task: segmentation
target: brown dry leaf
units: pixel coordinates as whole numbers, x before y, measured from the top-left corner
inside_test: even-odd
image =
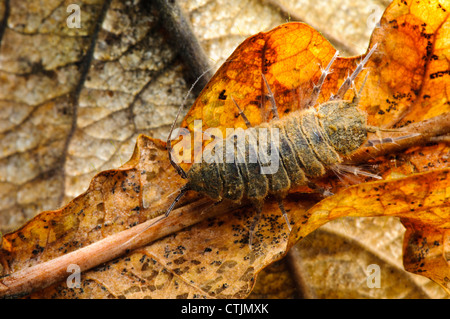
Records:
[[[399,126],[430,118],[436,115],[448,113],[450,105],[446,96],[446,81],[441,79],[450,67],[443,56],[447,35],[445,27],[448,15],[445,3],[437,3],[430,4],[422,2],[410,4],[406,3],[393,3],[381,22],[381,27],[375,30],[371,42],[381,44],[380,53],[374,57],[366,95],[360,105],[367,110],[371,124],[388,127]],[[204,127],[219,127],[245,126],[243,121],[235,121],[237,110],[233,113],[222,112],[223,109],[233,110],[232,102],[223,98],[227,96],[236,97],[250,121],[254,125],[266,120],[269,107],[269,101],[262,102],[263,106],[260,110],[258,101],[264,92],[264,85],[259,74],[261,66],[275,95],[281,114],[303,107],[295,89],[299,86],[308,93],[308,86],[316,82],[320,73],[320,68],[309,61],[316,59],[318,65],[325,65],[332,55],[333,51],[326,56],[323,50],[315,56],[312,50],[303,50],[301,43],[294,36],[290,37],[290,27],[297,27],[287,25],[284,30],[280,28],[247,40],[245,44],[239,47],[222,67],[208,85],[209,89],[204,91],[186,117],[184,126],[192,130],[194,120],[202,118]],[[442,149],[436,153],[427,147],[419,151],[424,161],[434,158],[438,166],[447,167],[449,149],[443,144],[437,147]],[[343,78],[350,62],[356,64],[356,60],[340,59],[334,65],[334,73],[330,78],[331,83],[335,82],[332,77],[340,72],[339,78]],[[303,83],[301,75],[292,76],[284,71],[287,69],[297,71],[297,67],[304,74],[315,74],[316,78],[308,84],[309,76]],[[419,167],[412,163],[408,166],[407,175],[436,165],[432,160]],[[325,99],[337,89],[330,85],[322,91]],[[395,171],[387,173],[395,177],[406,176],[404,172]],[[236,72],[244,67],[250,72],[243,74]],[[300,90],[300,96],[309,95]],[[276,43],[278,39],[283,39],[281,44]],[[294,47],[295,53],[288,50]],[[403,60],[403,54],[409,58]]]
[[[172,234],[146,247],[132,252],[121,258],[83,273],[82,289],[69,289],[60,283],[36,293],[33,297],[92,297],[167,298],[244,297],[251,291],[255,275],[261,268],[279,258],[285,248],[288,238],[287,228],[280,214],[269,214],[262,219],[266,229],[261,231],[267,238],[267,246],[258,248],[257,252],[250,251],[247,242],[251,211],[246,207],[236,208],[226,203],[212,208],[211,203],[191,199],[192,205],[177,210],[166,220],[169,224],[157,226]],[[14,273],[29,266],[33,266],[84,247],[100,239],[117,232],[132,227],[149,214],[157,212],[170,204],[170,194],[182,180],[170,168],[165,149],[160,142],[141,136],[133,158],[120,170],[103,172],[92,181],[90,189],[61,210],[41,214],[19,230],[3,237],[2,263],[7,273]],[[192,227],[183,228],[199,220],[204,220]],[[3,285],[13,277],[9,276],[4,278]],[[178,227],[182,231],[174,232],[172,227]],[[138,203],[146,198],[151,199],[146,203]],[[160,201],[153,200],[160,197]]]
[[[187,90],[180,61],[167,41],[160,27],[160,22],[153,5],[144,2],[100,1],[46,1],[8,2],[8,10],[4,10],[7,20],[0,46],[0,139],[1,143],[0,170],[0,231],[4,232],[16,228],[39,212],[60,206],[85,191],[94,175],[103,170],[120,166],[130,158],[137,136],[141,133],[163,138]],[[68,15],[67,8],[69,4],[79,4],[81,11],[81,28],[69,28],[66,23]]]
[[[394,231],[382,234],[391,239],[390,244],[380,247],[380,244],[387,239],[383,238],[374,245],[364,245],[360,238],[354,239],[349,236],[327,229],[320,228],[306,237],[290,250],[290,259],[301,274],[302,282],[307,288],[308,298],[349,298],[353,299],[368,298],[374,299],[427,298],[436,293],[433,289],[433,285],[429,286],[425,284],[424,277],[405,274],[403,267],[396,266],[398,261],[385,258],[393,248],[401,254],[401,245],[392,245],[397,241],[387,235],[392,235]],[[380,233],[380,225],[388,229],[393,229],[392,218],[376,217],[374,223],[370,223],[369,227],[374,228]],[[380,273],[380,288],[371,288],[370,283],[372,282],[370,276],[373,272],[370,267],[379,267]],[[355,218],[355,225],[362,218]],[[385,249],[388,253],[380,254]],[[442,293],[439,297],[446,297]],[[296,275],[294,280],[299,281]],[[403,230],[401,224],[399,230]]]
[[[245,276],[241,276],[240,278],[231,277],[221,278],[217,277],[217,270],[215,274],[208,273],[204,274],[204,278],[210,278],[210,282],[198,289],[196,285],[191,284],[185,280],[180,282],[178,275],[183,275],[182,278],[192,278],[192,268],[186,269],[187,266],[175,268],[173,267],[167,267],[168,264],[172,266],[171,262],[180,264],[177,265],[185,265],[186,261],[179,257],[182,255],[187,255],[182,248],[177,251],[176,249],[166,251],[168,246],[167,241],[162,240],[160,248],[161,247],[165,244],[164,251],[168,256],[158,256],[158,260],[152,257],[153,252],[149,252],[148,249],[131,255],[127,261],[127,258],[119,260],[118,262],[106,266],[97,271],[97,275],[88,272],[86,278],[83,282],[85,295],[81,296],[103,296],[96,293],[104,293],[104,296],[116,296],[126,295],[132,297],[142,297],[148,295],[147,293],[151,292],[156,287],[158,292],[161,292],[160,296],[172,296],[170,297],[178,296],[182,297],[203,296],[207,290],[212,295],[216,295],[223,296],[227,295],[238,296],[244,296],[247,294],[251,287],[252,286],[247,283],[260,268],[256,269],[245,268],[244,264],[235,275],[236,275],[240,272],[244,272]],[[123,194],[125,201],[121,200],[119,194],[116,200],[120,203],[127,203],[129,200],[131,205],[127,204],[121,212],[128,211],[132,211],[126,216],[120,216],[120,213],[115,221],[112,224],[111,232],[107,231],[98,236],[98,232],[94,231],[92,233],[92,238],[88,236],[86,238],[85,234],[75,234],[69,231],[68,236],[69,237],[61,239],[62,242],[67,238],[71,238],[72,247],[68,250],[76,248],[81,244],[84,245],[108,234],[113,233],[118,230],[126,228],[127,224],[130,225],[128,217],[135,217],[137,222],[144,220],[147,216],[139,217],[135,216],[132,209],[136,207],[132,207],[133,201],[137,199],[135,198],[130,201],[130,194]],[[99,70],[109,70],[114,67],[110,64],[106,64],[102,67],[98,67],[102,63],[97,64],[93,63],[92,71],[94,90],[102,91],[107,89],[98,88],[98,84],[94,83],[103,83],[107,88],[112,87],[114,92],[118,87],[114,87],[114,84],[108,81],[114,78],[114,71],[106,79],[100,79],[100,81],[96,81],[96,78],[103,76]],[[51,249],[47,253],[45,249],[43,254],[41,247],[47,247],[39,244],[33,248],[33,245],[29,245],[26,255],[28,256],[34,256],[35,260],[31,259],[31,262],[36,262],[45,260],[47,258],[51,258],[55,256],[55,252]],[[227,269],[228,266],[231,270],[234,266],[235,258],[242,258],[239,256],[245,256],[249,253],[244,251],[242,254],[221,256],[210,260],[213,265],[222,265],[223,262],[226,266],[217,269]],[[94,197],[94,201],[91,203],[82,203],[94,211],[98,211],[101,213],[105,206],[112,207],[104,204],[111,200],[116,204],[113,199],[105,198],[98,199]],[[158,187],[161,182],[157,183],[153,180],[148,187],[149,187],[151,191],[148,198],[153,198],[154,193],[167,199],[167,191],[164,187],[164,183],[161,184],[162,188],[157,190],[152,189],[153,181]],[[267,254],[263,257],[257,260],[258,266],[263,267],[268,263],[279,257],[272,250],[273,255]],[[60,296],[64,296],[63,293],[73,293],[73,291],[59,287],[47,290],[44,294],[44,296],[49,296],[56,292]],[[188,232],[185,236],[178,235],[171,241],[169,247],[178,247],[181,245],[175,246],[178,243],[186,243],[186,236],[190,236]],[[206,224],[201,224],[198,226],[202,233],[208,233],[210,232],[205,230],[214,230],[214,220]],[[62,226],[66,225],[68,230],[77,223],[77,218],[67,217],[66,221],[61,223]],[[89,133],[93,133],[98,134],[98,132],[104,134],[103,130],[104,126],[94,124],[92,130],[89,132],[89,125],[87,125]],[[126,181],[129,186],[137,181],[127,176],[119,176],[120,178],[116,181],[121,183]],[[332,82],[338,78],[342,79],[346,68],[353,66],[350,64],[356,62],[353,60],[348,60],[352,63],[346,65],[342,66],[342,70],[339,75],[329,81]],[[283,251],[283,245],[286,238],[281,238],[281,243],[274,243],[274,246],[269,248],[277,247],[278,251]],[[111,210],[107,210],[106,227],[110,225],[108,222],[112,220],[108,218],[115,218]],[[148,149],[158,149],[158,146],[151,146],[151,142],[141,140],[140,144],[147,144]],[[271,227],[276,227],[276,225],[283,225],[282,220],[273,220],[269,219],[272,222]],[[222,223],[220,229],[225,229],[231,225],[220,219],[218,223]],[[204,258],[205,252],[210,252],[211,247],[205,247],[205,250],[196,253]],[[131,92],[137,96],[136,100],[139,100],[143,95],[140,90]],[[109,284],[106,283],[112,279],[110,278],[116,278],[118,277],[122,278],[115,283]],[[231,280],[234,284],[243,282],[241,286],[231,286],[236,290],[229,289]],[[393,91],[392,95],[398,93],[397,87],[388,87]],[[85,117],[89,120],[90,117],[96,114],[93,110]],[[88,153],[85,146],[83,150],[79,150],[76,154]],[[127,134],[122,132],[110,131],[115,134],[123,134],[126,136],[130,136]],[[178,292],[174,293],[172,287],[181,287]],[[141,215],[147,215],[151,212],[150,208]],[[212,242],[212,247],[216,246],[220,246],[220,243]],[[55,229],[54,232],[64,232],[64,226],[61,230]],[[78,241],[76,236],[82,236],[83,241]],[[43,239],[48,238],[52,239],[52,237],[44,237],[45,238],[40,238],[44,243],[48,243]],[[139,72],[137,72],[132,75],[134,77],[139,77]],[[165,201],[166,206],[161,204],[160,210],[165,210],[161,207],[167,207],[167,203]],[[123,118],[118,117],[118,122],[123,123]],[[61,242],[55,241],[54,247],[58,246]],[[129,169],[134,165],[130,164],[124,168]],[[116,10],[115,13],[123,13],[123,10]],[[421,117],[417,116],[414,118],[421,119],[426,118],[426,116]],[[131,273],[129,271],[123,272],[122,269],[133,270]],[[100,135],[96,138],[105,138],[105,135]],[[197,283],[197,277],[189,280],[191,280]],[[157,253],[162,254],[163,249],[161,248]],[[160,148],[157,154],[163,155]],[[149,277],[149,273],[140,273],[144,272],[148,271],[152,274]],[[228,272],[224,271],[226,275],[233,275]],[[84,141],[84,137],[78,140],[80,142]],[[88,223],[86,220],[87,225],[92,225],[92,221]],[[174,240],[179,236],[180,236],[181,240]],[[110,127],[115,125],[108,124],[106,127]],[[168,273],[166,269],[171,269],[172,271]],[[86,83],[90,84],[90,79],[88,79]],[[381,105],[379,110],[383,110],[381,107],[387,104]],[[100,220],[96,219],[96,221],[103,221],[101,216]],[[142,280],[149,280],[145,284]],[[216,234],[220,235],[220,233],[217,229]],[[271,240],[273,241],[280,240],[275,238]],[[145,72],[142,72],[143,76],[145,77]],[[139,172],[146,171],[148,170],[144,169]],[[125,224],[120,225],[121,222],[125,222]],[[399,108],[402,112],[405,109]],[[269,211],[271,206],[268,203]],[[245,234],[241,234],[242,237],[245,237]],[[140,269],[141,272],[139,272],[135,269]],[[97,96],[93,99],[97,101]],[[137,160],[133,163],[137,165]],[[154,264],[150,268],[149,267],[150,264]],[[418,87],[422,86],[419,82]],[[443,154],[447,151],[444,149]],[[420,66],[416,69],[420,70]],[[434,91],[436,95],[438,91]],[[129,132],[133,132],[132,128]],[[243,226],[243,222],[239,226]],[[246,229],[246,227],[242,227],[242,229]],[[270,235],[270,231],[266,234]],[[190,260],[198,260],[193,258]],[[113,266],[117,264],[117,268]],[[197,269],[201,269],[200,265]],[[108,270],[110,266],[112,270]],[[150,172],[150,175],[155,174]],[[137,173],[133,178],[136,178]],[[113,186],[109,185],[110,189]],[[38,232],[38,235],[43,235]],[[104,22],[103,27],[106,26]],[[163,166],[168,164],[166,162]],[[101,224],[102,223],[96,225],[96,227]],[[387,92],[391,93],[388,89]],[[129,52],[126,49],[125,52]],[[121,114],[119,111],[117,114]],[[151,169],[147,168],[151,172]],[[97,208],[91,208],[95,206]],[[203,235],[207,237],[207,234]],[[36,242],[40,243],[42,242],[38,241]],[[281,244],[277,246],[276,244]],[[129,281],[126,280],[127,277]],[[237,287],[241,289],[236,289]]]
[[[295,20],[303,21],[320,31],[345,55],[352,55],[365,52],[368,39],[389,1],[325,1],[272,0],[265,2],[273,4],[270,9],[280,10],[282,16],[280,21]],[[231,1],[204,1],[200,0],[180,3],[187,9],[193,25],[197,35],[213,61],[224,61],[231,53],[236,45],[250,35],[264,29],[265,25],[256,30],[251,28],[272,20],[274,15],[268,9],[260,9],[258,1],[256,5],[258,9],[253,10],[255,1],[239,1],[235,3]],[[370,245],[363,243],[364,248],[373,247],[372,254],[379,256],[390,266],[403,269],[401,254],[401,247],[403,240],[404,227],[397,218],[387,218],[385,223],[379,224],[379,218],[366,218],[362,221],[356,218],[343,218],[322,226],[333,232],[345,237],[354,238],[355,242],[370,242]],[[402,276],[413,277],[405,280],[412,282],[412,289],[419,291],[423,289],[428,297],[441,298],[447,295],[442,289],[420,276],[410,276],[404,271]],[[320,276],[316,282],[323,285],[325,283],[339,285],[336,277],[322,281]],[[393,166],[403,159],[394,156],[390,157],[389,161]],[[239,14],[236,19],[235,14],[229,7],[239,8]],[[389,294],[382,294],[386,289],[379,289],[381,297]],[[311,258],[310,263],[315,264],[315,258]],[[326,245],[326,240],[318,240]],[[360,296],[365,296],[367,292],[362,292]],[[233,38],[226,36],[231,33]],[[383,237],[388,232],[390,236]],[[288,258],[290,264],[293,258]],[[211,11],[218,14],[211,15]],[[251,14],[254,10],[258,14]],[[351,292],[348,296],[355,296]],[[246,26],[246,21],[251,21]],[[341,281],[346,280],[341,276]],[[359,258],[353,255],[353,259]],[[312,271],[311,277],[315,276]]]

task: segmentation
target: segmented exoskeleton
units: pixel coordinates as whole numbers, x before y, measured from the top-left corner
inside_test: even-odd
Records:
[[[319,105],[317,109],[313,107],[316,103],[323,83],[333,63],[337,57],[338,51],[323,71],[318,83],[314,87],[307,109],[293,112],[279,119],[273,94],[264,76],[263,77],[272,106],[273,119],[269,122],[253,127],[235,100],[231,97],[247,125],[247,130],[253,129],[252,133],[245,135],[245,148],[240,148],[233,142],[226,144],[232,139],[236,139],[236,136],[227,136],[221,143],[225,145],[234,145],[232,152],[234,161],[224,161],[226,151],[224,147],[203,157],[202,162],[193,164],[187,172],[172,160],[170,134],[168,141],[169,156],[172,164],[182,178],[186,178],[187,182],[166,213],[167,217],[182,196],[189,190],[199,192],[216,201],[227,200],[238,202],[244,199],[251,200],[257,211],[257,216],[250,229],[249,243],[251,246],[254,228],[258,223],[264,200],[270,194],[278,199],[279,206],[290,230],[291,228],[282,200],[293,186],[306,185],[325,194],[328,192],[313,184],[312,180],[324,175],[329,169],[341,170],[346,168],[340,164],[344,157],[357,150],[367,139],[368,132],[373,132],[377,129],[367,125],[366,115],[357,108],[364,82],[359,92],[355,92],[355,96],[351,102],[342,99],[375,50],[375,44],[354,71],[342,84],[336,94],[326,102]],[[280,162],[278,169],[268,174],[261,173],[265,161],[268,154],[259,152],[255,161],[251,162],[248,159],[252,148],[256,150],[255,139],[249,138],[257,134],[263,127],[267,132],[267,141],[270,146],[275,143],[271,139],[275,130],[279,133],[276,150]],[[355,168],[351,168],[357,173],[374,177],[378,177]]]

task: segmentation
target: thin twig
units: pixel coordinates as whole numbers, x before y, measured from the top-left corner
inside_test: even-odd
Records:
[[[0,298],[22,296],[45,288],[53,284],[61,281],[71,274],[67,272],[68,266],[72,264],[77,264],[82,272],[114,259],[133,250],[146,245],[156,240],[190,226],[208,218],[224,213],[235,207],[228,205],[218,206],[217,209],[205,211],[205,208],[212,202],[208,199],[201,199],[174,211],[170,217],[163,219],[159,216],[134,227],[107,237],[90,245],[53,259],[13,273],[0,278]],[[199,214],[198,211],[203,211],[203,214]]]

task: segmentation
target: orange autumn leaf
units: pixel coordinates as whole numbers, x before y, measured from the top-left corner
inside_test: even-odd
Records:
[[[402,153],[395,153],[395,162],[383,150],[365,149],[354,155],[361,162],[368,150],[378,156],[370,162],[378,165],[378,173],[384,177],[384,181],[364,183],[347,188],[335,177],[318,181],[323,185],[332,184],[336,195],[321,201],[319,196],[294,192],[285,199],[285,206],[294,225],[290,234],[275,201],[267,199],[257,233],[258,241],[251,251],[248,245],[248,231],[254,212],[251,206],[234,207],[225,202],[213,207],[211,202],[193,193],[166,219],[154,225],[141,234],[143,222],[165,211],[183,182],[170,166],[164,143],[142,136],[138,140],[133,158],[120,169],[102,172],[94,178],[88,190],[60,210],[42,213],[18,230],[3,237],[0,259],[5,277],[0,279],[0,294],[8,294],[8,289],[20,279],[21,272],[70,256],[66,262],[85,260],[78,256],[96,244],[118,242],[100,264],[83,267],[82,289],[71,289],[63,279],[67,274],[67,264],[58,264],[60,277],[49,287],[36,292],[31,297],[119,297],[144,298],[244,297],[249,294],[259,271],[284,255],[295,242],[328,221],[343,216],[400,216],[408,230],[405,252],[405,268],[426,275],[448,289],[448,269],[445,260],[445,250],[448,246],[449,195],[448,160],[449,149],[446,143],[423,144],[428,138],[448,134],[448,78],[445,42],[449,37],[445,27],[449,6],[407,2],[392,3],[382,18],[381,27],[374,32],[370,45],[378,43],[377,51],[367,65],[369,76],[360,106],[366,112],[371,125],[391,127],[416,123],[407,128],[423,133]],[[231,95],[237,101],[253,125],[271,120],[270,103],[265,97],[267,92],[261,74],[265,75],[273,92],[281,117],[304,107],[322,69],[335,53],[335,49],[316,31],[302,23],[289,23],[249,38],[241,44],[206,86],[181,124],[193,131],[194,120],[202,119],[205,128],[246,127],[231,100]],[[350,71],[355,68],[361,57],[339,58],[332,66],[333,72],[326,80],[318,102],[324,102],[335,92]],[[425,254],[422,259],[414,257],[424,246],[424,239],[431,236],[441,249],[429,263]],[[46,286],[30,285],[25,292]],[[357,78],[356,87],[361,87],[363,74]],[[353,94],[350,90],[346,97],[350,99]],[[425,260],[425,266],[415,266]]]
[[[239,113],[231,100],[232,95],[252,124],[256,125],[271,118],[271,106],[261,74],[265,75],[271,89],[274,93],[280,116],[305,107],[313,87],[318,81],[322,70],[334,55],[336,49],[315,30],[300,23],[288,23],[270,31],[253,36],[242,43],[216,73],[197,99],[181,125],[193,131],[194,120],[202,119],[203,129],[210,127],[246,127],[243,119],[237,117]],[[439,5],[427,5],[422,2],[406,5],[395,1],[386,11],[381,21],[381,27],[375,29],[370,44],[378,43],[378,48],[366,66],[371,74],[365,86],[363,97],[359,107],[367,112],[369,124],[384,127],[391,127],[424,120],[450,111],[450,104],[446,96],[447,86],[444,76],[448,75],[449,63],[445,57],[448,50],[445,46],[448,35],[445,28],[448,16],[444,7]],[[331,94],[335,93],[349,72],[354,69],[361,58],[357,57],[347,58],[340,57],[334,63],[321,92],[319,103],[327,101]],[[359,88],[364,78],[364,73],[356,79],[355,86]],[[349,90],[346,96],[349,100],[354,94]]]

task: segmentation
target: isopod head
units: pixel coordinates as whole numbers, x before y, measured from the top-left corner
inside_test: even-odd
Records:
[[[367,135],[366,116],[353,102],[339,100],[341,101],[332,101],[321,104],[318,109],[321,124],[328,136],[330,142],[337,152],[345,156],[350,154],[357,150],[367,139]]]
[[[191,167],[187,173],[188,187],[189,189],[200,193],[205,194],[212,199],[218,201],[221,199],[222,187],[222,181],[217,168],[217,163],[208,163],[203,162],[199,163],[194,163]]]

